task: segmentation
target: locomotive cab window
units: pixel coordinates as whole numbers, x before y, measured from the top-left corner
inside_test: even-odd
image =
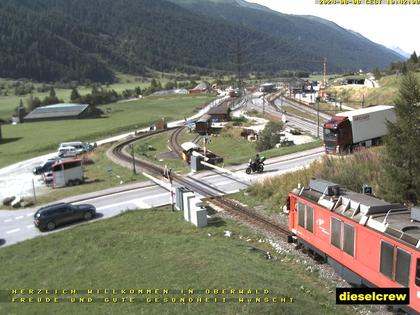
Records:
[[[384,241],[381,241],[380,269],[380,272],[391,279],[406,287],[410,286],[409,285],[409,277],[411,261],[411,257],[410,253],[404,250]],[[420,283],[419,265],[417,265],[416,278],[416,284],[419,285]]]
[[[345,252],[352,256],[354,256],[354,227],[345,223],[344,224],[344,232],[343,249]]]
[[[300,202],[298,204],[298,225],[303,228],[304,228],[310,232],[314,232],[313,231],[314,209],[311,207]]]
[[[299,202],[298,205],[298,225],[304,228],[305,226],[305,206],[304,204]]]
[[[382,240],[381,245],[380,266],[380,272],[384,275],[390,278],[392,278],[393,261],[394,253],[394,246]]]
[[[306,229],[311,232],[313,232],[313,223],[314,211],[313,207],[307,206],[306,207]]]
[[[343,222],[333,217],[331,219],[331,244],[337,248],[342,250],[348,254],[354,257],[355,247],[354,242],[355,244],[355,232],[354,227],[349,224]]]
[[[336,247],[339,248],[341,248],[341,221],[334,218],[331,218],[331,244]]]
[[[397,259],[396,263],[395,280],[402,285],[406,287],[408,287],[409,282],[409,278],[410,266],[411,257],[410,253],[407,252],[399,248],[397,248]]]

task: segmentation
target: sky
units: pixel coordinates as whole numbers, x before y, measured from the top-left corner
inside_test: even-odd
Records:
[[[365,4],[370,0],[359,0],[363,3],[359,5],[352,4],[350,0],[348,5],[334,4],[327,5],[315,4],[315,0],[247,0],[245,1],[261,4],[273,10],[288,14],[307,15],[312,15],[324,18],[334,22],[344,28],[353,30],[361,34],[370,40],[388,47],[396,46],[410,54],[415,50],[418,56],[420,52],[420,0],[418,5],[410,4],[403,5],[399,4],[389,5],[385,3],[392,0],[381,0],[384,4],[380,5]],[[395,0],[395,2],[404,1],[404,0]],[[406,0],[409,2],[414,0]]]

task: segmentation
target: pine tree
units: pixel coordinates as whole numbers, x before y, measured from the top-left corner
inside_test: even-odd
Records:
[[[418,63],[418,57],[415,51],[414,51],[412,55],[410,57],[410,61],[415,64]]]
[[[71,92],[70,99],[73,102],[80,102],[81,97],[77,89],[78,88],[73,88]]]
[[[397,98],[395,104],[396,119],[395,123],[388,123],[388,135],[385,142],[384,171],[383,175],[384,191],[385,198],[394,202],[406,202],[412,204],[417,204],[420,197],[420,85],[413,73],[410,72],[403,77]]]

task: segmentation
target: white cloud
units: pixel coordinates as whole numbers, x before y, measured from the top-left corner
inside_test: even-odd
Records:
[[[350,4],[346,5],[325,5],[315,4],[315,0],[246,0],[249,2],[257,3],[283,13],[303,15],[315,15],[332,21],[344,28],[353,30],[373,41],[388,47],[393,46],[397,46],[411,54],[414,50],[419,54],[420,52],[420,36],[418,36],[420,28],[420,5],[367,5],[365,0],[361,0],[363,4],[359,5]],[[387,0],[382,0],[385,4]]]

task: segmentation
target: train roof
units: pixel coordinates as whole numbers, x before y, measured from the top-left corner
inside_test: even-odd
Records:
[[[335,183],[322,180],[311,180],[309,186],[293,190],[293,193],[321,206],[331,211],[347,218],[357,223],[371,228],[416,248],[420,249],[420,208],[408,208],[400,204],[390,203],[366,194],[357,193],[347,189]]]

